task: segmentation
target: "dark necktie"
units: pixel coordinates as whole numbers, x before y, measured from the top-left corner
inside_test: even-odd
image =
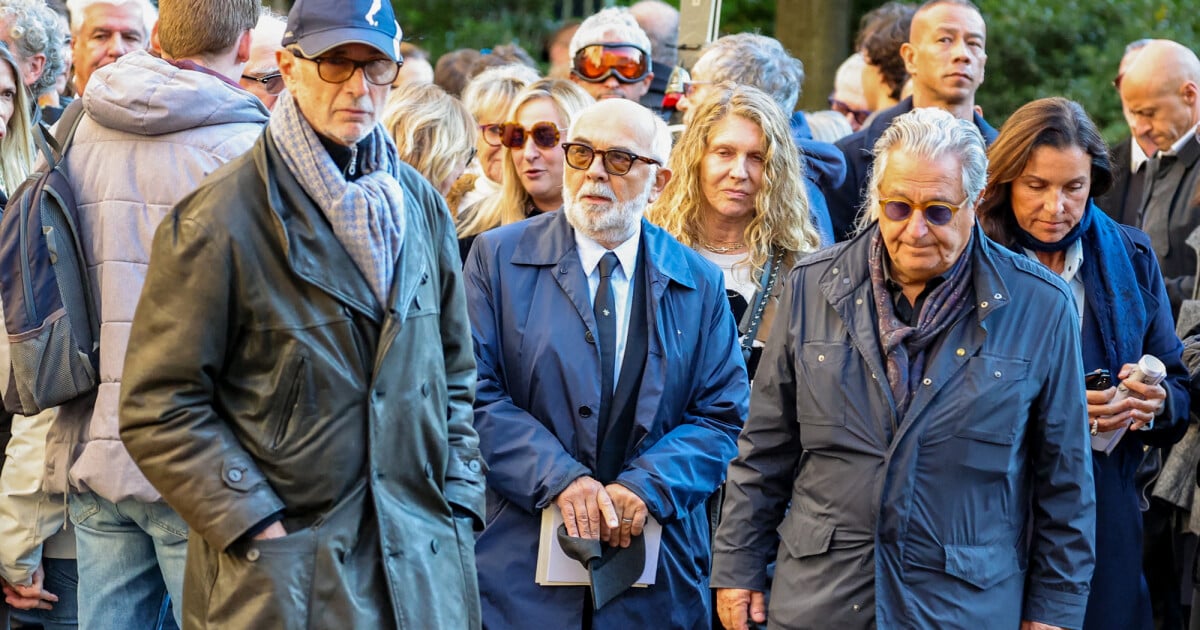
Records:
[[[611,276],[620,263],[615,253],[608,251],[601,259],[598,266],[600,276],[599,283],[593,304],[593,309],[598,328],[601,363],[601,400],[600,421],[604,424],[611,409],[611,403],[614,386],[616,335],[616,313],[614,293],[611,281]]]

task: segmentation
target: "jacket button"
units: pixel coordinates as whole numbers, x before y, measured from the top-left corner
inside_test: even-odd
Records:
[[[581,406],[578,410],[580,417],[587,418],[592,415],[592,410],[587,406]]]
[[[260,551],[256,548],[252,548],[247,551],[246,555],[246,559],[251,562],[254,562],[258,560],[260,556]]]
[[[243,473],[241,469],[237,468],[233,468],[228,470],[226,474],[228,480],[235,483],[240,482],[243,478]]]
[[[853,604],[852,608],[854,612],[860,612],[862,608],[863,607],[859,604]]]
[[[436,554],[439,552],[440,548],[438,541],[435,539],[431,541],[430,547],[433,553]]]
[[[590,344],[595,344],[594,334],[589,330],[585,332],[585,341]]]
[[[924,378],[922,382],[924,386],[928,386],[932,385],[932,380],[929,378]]]
[[[479,460],[471,460],[468,465],[469,470],[476,473],[480,472],[481,466]]]
[[[421,386],[420,390],[423,397],[428,397],[430,392],[430,387],[428,382],[424,382]]]

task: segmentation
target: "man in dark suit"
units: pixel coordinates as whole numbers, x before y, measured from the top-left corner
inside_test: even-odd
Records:
[[[1200,206],[1195,198],[1200,172],[1200,142],[1194,133],[1200,120],[1200,59],[1188,48],[1170,40],[1153,40],[1145,46],[1132,62],[1122,79],[1120,90],[1123,103],[1134,121],[1132,131],[1135,136],[1148,136],[1159,151],[1147,164],[1146,183],[1147,190],[1143,197],[1140,226],[1150,237],[1162,270],[1173,312],[1177,316],[1181,302],[1193,294],[1197,261],[1196,253],[1185,241],[1200,222]]]
[[[493,630],[530,627],[532,620],[544,627],[562,629],[672,627],[707,627],[710,619],[708,498],[720,486],[748,405],[749,385],[720,270],[641,217],[671,176],[664,163],[671,147],[666,124],[632,100],[610,99],[585,108],[573,122],[565,148],[564,209],[481,234],[464,267],[479,376],[474,416],[487,466],[487,524],[475,544],[484,625]],[[603,553],[590,563],[593,592],[582,586],[544,586],[535,582],[542,512],[559,513],[576,546],[593,545]],[[602,580],[622,554],[635,559],[649,517],[662,525],[655,583],[645,588],[621,588],[605,603]]]

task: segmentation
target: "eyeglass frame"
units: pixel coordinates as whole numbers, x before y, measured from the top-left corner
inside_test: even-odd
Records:
[[[511,149],[523,149],[531,138],[536,146],[543,149],[552,149],[557,145],[565,130],[559,128],[557,124],[549,121],[538,121],[528,128],[516,121],[511,121],[499,125],[501,129],[501,146]],[[544,129],[550,126],[554,131],[554,139],[547,145],[537,141],[536,133],[539,128]],[[520,128],[524,138],[519,145],[509,144],[506,140],[507,130],[513,128]]]
[[[572,58],[571,67],[571,74],[583,81],[591,83],[603,83],[611,77],[624,84],[631,84],[643,81],[651,74],[653,63],[649,54],[639,46],[631,43],[595,43],[580,47]],[[644,68],[642,74],[635,78],[628,78],[616,71],[612,65],[608,65],[606,72],[595,78],[591,78],[585,75],[577,69],[580,56],[585,50],[597,46],[607,49],[614,48],[631,48],[638,51],[642,54],[641,64]]]
[[[378,86],[391,86],[404,63],[402,56],[395,60],[395,69],[390,79],[381,82],[377,82],[369,77],[366,71],[369,64],[385,61],[391,62],[392,60],[385,58],[372,59],[365,61],[358,61],[345,57],[330,55],[330,56],[306,57],[299,50],[288,49],[293,56],[316,64],[319,78],[323,81],[335,85],[345,83],[361,70],[364,78],[368,83]],[[349,74],[340,80],[332,80],[326,77],[322,69],[325,63],[332,59],[341,59],[350,63],[353,67]]]
[[[827,99],[831,110],[844,115],[847,114],[852,115],[858,124],[862,125],[873,112],[868,109],[855,109],[845,102],[835,98],[832,94]]]
[[[880,207],[880,213],[891,221],[902,222],[910,220],[915,212],[920,211],[925,221],[930,225],[942,227],[949,224],[960,210],[968,204],[969,196],[962,201],[956,204],[942,200],[932,200],[920,203],[915,203],[907,199],[892,197],[882,197],[878,200]],[[945,206],[951,211],[949,215],[944,222],[937,221],[926,212],[931,206]],[[891,216],[887,211],[888,203],[904,203],[908,208],[908,212],[905,217],[898,218]]]
[[[478,124],[477,126],[485,143],[493,147],[503,147],[502,132],[503,123],[491,123],[487,124]],[[496,128],[495,134],[500,140],[493,144],[488,138],[488,128]]]
[[[256,82],[262,85],[262,89],[267,93],[271,95],[277,95],[283,91],[286,87],[282,78],[282,73],[278,70],[259,77],[251,76],[243,73],[240,78],[250,81]],[[270,89],[269,84],[273,81],[278,81],[279,89],[274,91]]]
[[[583,143],[573,142],[565,142],[561,144],[564,152],[564,162],[573,169],[584,171],[589,169],[599,154],[605,172],[614,176],[623,176],[628,174],[636,163],[640,161],[662,167],[663,163],[656,159],[636,154],[627,150],[617,149],[600,150]],[[582,147],[590,151],[591,155],[586,165],[581,167],[571,163],[569,156],[571,147]],[[606,156],[610,154],[624,155],[630,158],[629,168],[620,172],[614,172]]]

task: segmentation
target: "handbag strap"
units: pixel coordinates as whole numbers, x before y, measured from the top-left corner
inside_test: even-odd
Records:
[[[785,252],[782,248],[772,246],[771,254],[760,278],[760,287],[755,297],[754,306],[750,313],[750,319],[747,329],[742,337],[741,344],[744,356],[748,357],[753,348],[753,344],[762,321],[766,306],[776,285],[780,269]]]

